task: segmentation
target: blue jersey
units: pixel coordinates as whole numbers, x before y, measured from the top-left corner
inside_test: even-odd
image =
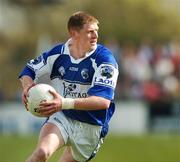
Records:
[[[35,59],[29,61],[26,66],[22,71],[19,77],[22,77],[23,75],[27,75],[37,82],[42,82],[51,84],[55,88],[59,94],[65,98],[84,98],[90,96],[97,96],[105,98],[112,101],[108,109],[96,110],[76,110],[72,109],[66,110],[62,110],[64,114],[68,117],[78,121],[85,122],[91,124],[103,126],[104,133],[107,133],[108,127],[108,123],[113,114],[115,109],[115,105],[113,101],[114,97],[114,92],[116,85],[118,74],[118,66],[115,60],[111,51],[102,45],[98,44],[95,50],[85,54],[87,55],[83,58],[77,59],[75,60],[70,54],[68,46],[69,40],[64,44],[60,44],[56,46],[49,51],[44,53]]]

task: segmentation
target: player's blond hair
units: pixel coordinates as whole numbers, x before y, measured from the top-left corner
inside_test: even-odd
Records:
[[[84,24],[91,23],[95,23],[99,24],[99,21],[93,16],[82,11],[79,11],[75,13],[69,18],[67,26],[69,32],[71,29],[76,30],[78,31],[83,28]]]

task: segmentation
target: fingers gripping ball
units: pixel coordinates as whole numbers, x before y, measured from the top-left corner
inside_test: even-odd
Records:
[[[45,101],[48,101],[53,99],[53,95],[48,91],[54,91],[55,93],[55,89],[51,86],[47,84],[36,84],[36,85],[30,88],[28,92],[28,96],[27,101],[28,99],[27,107],[29,111],[30,112],[34,115],[40,117],[41,117],[41,114],[38,113],[37,110],[39,106],[39,104]]]

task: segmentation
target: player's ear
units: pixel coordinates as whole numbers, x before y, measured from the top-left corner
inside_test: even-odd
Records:
[[[78,35],[78,31],[76,30],[71,29],[70,28],[69,33],[71,37],[76,37]]]
[[[75,31],[71,29],[69,30],[69,34],[72,38],[75,34]]]

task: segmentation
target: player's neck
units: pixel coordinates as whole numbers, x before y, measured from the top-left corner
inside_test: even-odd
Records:
[[[72,42],[74,43],[69,43],[69,47],[70,55],[75,59],[79,59],[85,57],[87,52],[89,51],[85,50],[81,44],[76,43]]]

